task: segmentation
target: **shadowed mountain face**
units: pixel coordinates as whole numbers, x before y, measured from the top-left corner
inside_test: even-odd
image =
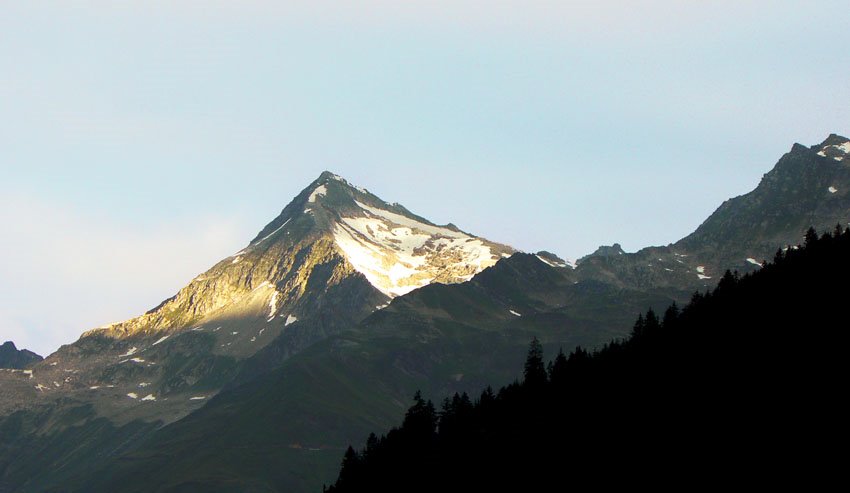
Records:
[[[7,447],[0,451],[0,490],[43,491],[57,486],[78,491],[183,491],[194,488],[209,491],[315,491],[334,478],[344,447],[397,422],[416,388],[431,396],[504,384],[516,378],[523,350],[534,335],[550,349],[595,346],[627,333],[639,311],[688,299],[692,291],[713,285],[725,269],[754,269],[782,245],[797,243],[813,217],[819,227],[847,221],[850,206],[843,192],[850,189],[843,149],[848,140],[833,135],[823,144],[810,149],[796,145],[750,194],[727,201],[695,233],[673,245],[626,253],[616,246],[603,248],[573,265],[548,252],[527,255],[447,226],[436,225],[326,172],[302,192],[242,250],[218,263],[160,306],[136,319],[91,331],[35,366],[32,380],[21,375],[0,376],[0,389],[9,396],[0,425]],[[805,183],[803,195],[791,186]],[[50,474],[32,475],[35,466]],[[83,437],[79,446],[62,446]]]
[[[43,358],[35,353],[25,349],[18,350],[13,342],[8,341],[0,346],[0,369],[23,369],[31,364],[42,360]]]

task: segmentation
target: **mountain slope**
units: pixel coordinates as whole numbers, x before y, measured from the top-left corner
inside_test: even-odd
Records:
[[[332,480],[344,448],[373,429],[383,429],[399,419],[412,390],[418,388],[433,394],[477,389],[489,382],[509,382],[517,377],[522,350],[533,335],[541,337],[550,348],[600,344],[619,334],[646,305],[664,306],[672,300],[668,297],[612,288],[593,282],[575,284],[572,268],[557,268],[531,254],[515,254],[462,284],[428,286],[398,298],[351,329],[317,343],[275,369],[218,395],[203,409],[157,432],[148,442],[112,462],[85,481],[87,491],[142,491],[150,487],[174,492],[190,486],[210,491],[253,489],[260,491],[315,491]],[[214,443],[215,452],[196,454],[197,443]],[[145,485],[132,484],[133,477],[152,477]]]

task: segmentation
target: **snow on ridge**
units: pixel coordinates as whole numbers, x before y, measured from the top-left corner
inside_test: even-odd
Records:
[[[827,149],[833,149],[837,151],[844,156],[833,156],[833,159],[837,161],[842,161],[846,155],[850,154],[850,140],[841,144],[835,144],[822,147],[818,153],[816,154],[822,157],[827,157]]]
[[[138,348],[134,346],[133,346],[124,354],[119,355],[118,357],[120,358],[132,356],[134,354],[138,351]]]
[[[746,261],[752,264],[761,267],[762,265],[760,261],[759,263],[756,259],[752,258],[747,258]]]
[[[275,234],[288,224],[289,221],[290,223],[291,218],[289,218],[280,226],[271,233],[267,235],[252,245],[254,245],[255,246],[263,242]],[[243,252],[244,254],[244,249]]]
[[[271,322],[275,317],[277,309],[277,302],[279,295],[279,291],[275,290],[269,302],[269,313],[267,322]]]
[[[427,224],[390,211],[367,205],[358,201],[354,201],[356,205],[373,216],[377,216],[387,220],[394,224],[407,227],[413,229],[417,229],[428,233],[432,235],[443,235],[458,238],[471,238],[469,235],[443,227]]]
[[[315,189],[311,194],[308,199],[308,203],[314,203],[318,197],[325,196],[327,192],[327,188],[325,185],[321,185]]]
[[[372,285],[390,298],[402,295],[431,283],[439,276],[449,271],[455,281],[469,280],[471,276],[496,263],[491,248],[480,239],[462,232],[426,223],[389,211],[354,201],[364,212],[366,217],[343,217],[334,227],[334,238],[337,245],[356,270],[363,274]],[[446,259],[451,259],[450,265],[445,265]],[[433,262],[438,258],[440,262]]]
[[[155,346],[163,342],[169,338],[170,336],[171,335],[167,335],[162,337],[152,344],[152,346]]]
[[[541,261],[552,267],[561,268],[570,267],[575,268],[575,264],[573,262],[565,260],[564,262],[552,261],[548,260],[540,255],[535,254],[535,256]]]

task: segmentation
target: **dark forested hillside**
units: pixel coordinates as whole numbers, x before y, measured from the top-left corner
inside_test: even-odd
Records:
[[[850,229],[819,236],[811,229],[803,246],[780,251],[756,273],[741,276],[727,272],[713,292],[697,293],[685,308],[670,307],[660,314],[651,310],[637,320],[629,338],[613,342],[592,354],[578,347],[567,356],[560,353],[545,367],[541,345],[534,339],[528,352],[523,382],[507,386],[496,393],[488,389],[475,399],[457,394],[435,406],[417,394],[400,427],[379,438],[371,435],[362,451],[347,450],[337,482],[327,491],[492,491],[515,487],[522,491],[558,491],[580,486],[636,485],[683,488],[801,482],[810,487],[837,475],[847,427],[843,403],[847,373],[845,305],[850,277]]]

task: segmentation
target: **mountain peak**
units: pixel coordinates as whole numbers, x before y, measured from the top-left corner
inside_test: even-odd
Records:
[[[827,158],[831,158],[837,161],[843,161],[850,153],[850,139],[836,134],[831,134],[820,144],[812,147],[811,150],[816,151],[819,156]]]
[[[363,188],[352,184],[334,172],[324,171],[300,193],[240,251],[224,259],[196,278],[173,297],[137,319],[105,327],[94,332],[120,335],[177,330],[196,325],[212,317],[235,317],[250,311],[257,317],[270,320],[300,320],[307,316],[310,301],[335,286],[359,284],[358,293],[368,292],[372,309],[395,297],[431,283],[454,283],[467,281],[481,271],[513,253],[514,249],[464,232],[453,225],[438,225],[412,213],[398,203],[390,204]]]
[[[11,340],[0,345],[0,368],[22,369],[31,364],[42,360],[42,357],[32,352],[25,349],[18,350],[15,344]]]
[[[580,263],[588,259],[595,257],[607,258],[608,257],[614,257],[626,254],[622,247],[619,243],[615,243],[609,246],[605,245],[599,246],[594,252],[579,259],[576,263]]]
[[[354,269],[364,275],[371,285],[390,298],[401,295],[432,282],[449,283],[466,281],[482,270],[514,252],[512,248],[494,243],[464,232],[453,224],[438,225],[411,212],[400,204],[387,202],[363,188],[352,184],[337,174],[325,171],[287,205],[278,217],[266,226],[240,255],[266,249],[277,242],[292,245],[306,236],[326,238]]]

